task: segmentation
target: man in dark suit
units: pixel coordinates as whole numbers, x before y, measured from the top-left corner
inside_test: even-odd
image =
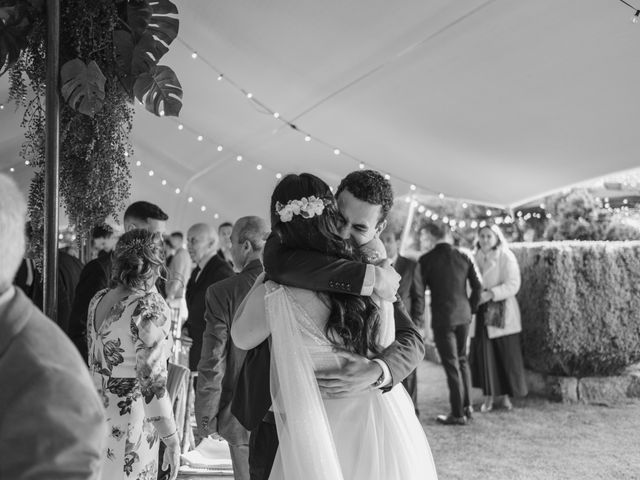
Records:
[[[230,339],[231,324],[236,310],[251,288],[259,274],[263,271],[261,259],[266,237],[269,230],[266,222],[257,216],[242,217],[235,223],[231,236],[231,254],[235,267],[241,270],[239,274],[216,283],[208,288],[206,295],[205,329],[201,357],[198,366],[198,378],[195,402],[195,412],[198,426],[203,437],[224,438],[229,444],[235,480],[249,480],[249,433],[230,412],[231,401],[239,372],[243,364],[246,352],[237,348]]]
[[[201,353],[205,328],[205,297],[208,288],[215,283],[234,275],[233,271],[228,263],[222,260],[217,256],[218,236],[215,230],[211,225],[200,223],[192,226],[187,232],[187,248],[192,261],[197,264],[190,277],[186,289],[186,299],[188,311],[188,317],[183,327],[187,334],[193,341],[189,354],[189,367],[191,371],[197,371]]]
[[[399,254],[399,248],[400,232],[395,231],[388,226],[379,236],[384,245],[389,259],[401,278],[398,290],[398,295],[403,302],[407,311],[409,312],[415,326],[420,331],[424,331],[425,292],[418,263]],[[417,371],[415,370],[408,376],[402,382],[413,401],[416,415],[419,415],[417,399]]]
[[[448,241],[448,227],[443,224],[429,223],[421,230],[431,249],[418,260],[425,288],[429,287],[431,294],[432,328],[434,335],[434,340],[446,374],[450,396],[451,412],[447,415],[437,416],[437,422],[447,425],[465,425],[472,414],[470,393],[471,389],[470,372],[467,359],[467,339],[472,315],[477,309],[482,289],[481,277],[470,254],[454,247]],[[471,296],[467,297],[467,284],[471,289]]]
[[[19,288],[13,286],[12,281],[22,258],[25,246],[23,232],[27,206],[15,183],[4,174],[0,174],[0,244],[4,245],[0,253],[0,386],[0,479],[55,479],[86,480],[99,478],[103,458],[103,450],[108,433],[103,405],[85,364],[62,331],[51,320],[44,316]]]
[[[103,255],[87,263],[83,268],[76,289],[72,308],[69,320],[69,336],[80,352],[83,358],[88,358],[86,339],[86,328],[89,303],[98,291],[108,288],[111,278],[111,264],[113,252]],[[132,204],[127,208],[124,214],[124,230],[128,231],[138,228],[142,228],[155,233],[164,233],[168,216],[157,206],[143,200]]]
[[[347,293],[357,295],[371,295],[374,291],[386,300],[395,300],[399,276],[390,265],[379,267],[332,257],[317,252],[286,249],[272,235],[265,246],[264,261],[266,274],[276,282],[318,291]],[[424,346],[421,336],[408,316],[401,301],[397,299],[394,304],[396,341],[374,359],[345,353],[346,362],[342,369],[317,374],[318,384],[325,395],[339,396],[374,388],[386,391],[401,381],[415,369],[424,356]],[[252,479],[268,479],[278,445],[277,433],[273,415],[268,413],[271,402],[268,386],[269,372],[268,340],[247,354],[234,397],[232,411],[244,426],[252,430],[250,441],[250,466]],[[387,215],[393,203],[393,194],[390,184],[377,172],[364,170],[351,173],[342,181],[337,191],[337,201],[341,216],[340,234],[344,238],[350,237],[360,245],[367,243],[385,228]]]

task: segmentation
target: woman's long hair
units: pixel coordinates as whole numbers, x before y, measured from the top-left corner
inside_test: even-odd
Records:
[[[304,173],[299,175],[291,174],[284,177],[275,188],[271,198],[271,216],[272,230],[278,237],[282,244],[293,249],[318,251],[328,255],[349,260],[362,261],[359,251],[352,241],[341,238],[338,233],[339,213],[336,202],[327,184],[312,174]],[[331,312],[326,327],[327,337],[336,345],[364,356],[370,351],[378,354],[381,349],[377,342],[380,319],[378,308],[372,298],[338,293],[329,293]],[[296,214],[288,221],[282,221],[276,210],[277,204],[286,205],[290,201],[312,196],[321,199],[325,205],[322,214],[307,218]]]
[[[492,232],[497,239],[496,244],[492,248],[492,250],[498,250],[502,248],[508,249],[508,245],[506,239],[502,230],[498,226],[494,224],[485,225],[477,229],[475,237],[474,244],[475,252],[480,250],[479,238],[481,231],[486,229]]]

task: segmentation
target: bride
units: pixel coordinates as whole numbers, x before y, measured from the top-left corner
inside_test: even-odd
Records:
[[[340,294],[324,294],[264,281],[259,278],[234,319],[231,334],[236,346],[249,350],[270,337],[271,355],[271,398],[280,444],[269,479],[304,480],[426,480],[438,478],[425,434],[415,414],[413,403],[400,383],[386,393],[376,388],[341,398],[322,396],[314,373],[342,366],[341,350],[372,357],[394,341],[393,309],[378,299]],[[303,250],[313,250],[351,260],[378,257],[381,252],[377,245],[369,246],[369,255],[338,235],[339,214],[335,200],[326,183],[312,175],[287,175],[275,188],[271,201],[273,223],[272,230],[287,247]]]

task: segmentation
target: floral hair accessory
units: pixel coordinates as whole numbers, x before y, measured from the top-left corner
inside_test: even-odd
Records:
[[[288,201],[286,205],[276,202],[275,209],[276,213],[279,215],[281,222],[285,223],[291,221],[295,215],[299,215],[305,218],[310,218],[321,215],[325,207],[325,200],[314,196],[313,196]]]

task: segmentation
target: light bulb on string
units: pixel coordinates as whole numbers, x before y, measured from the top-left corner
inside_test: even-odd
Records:
[[[201,206],[201,210],[202,212],[206,211],[206,206],[202,205],[204,206]]]
[[[336,148],[337,149],[334,149],[333,153],[336,155],[340,155],[340,149]]]
[[[154,175],[154,171],[153,170],[149,170],[148,174],[149,176],[153,176]]]
[[[359,163],[359,169],[363,170],[365,167],[364,163],[360,162],[362,163]]]
[[[237,161],[240,162],[244,159],[243,158],[242,155],[237,155],[236,158]]]
[[[219,218],[219,214],[217,213],[214,214],[214,219],[218,219]]]
[[[485,228],[483,227],[487,226],[487,222],[483,220],[484,221],[481,221],[479,225],[480,227],[481,228]]]
[[[251,99],[253,96],[253,94],[249,92],[249,93],[246,94],[247,99]]]
[[[4,110],[4,104],[0,104],[0,110]]]
[[[444,199],[444,195],[443,193],[439,193],[438,197],[441,199]]]
[[[11,167],[10,170],[11,173],[15,172],[15,168],[13,167]]]
[[[261,164],[257,164],[256,167],[257,170],[262,170],[263,166]]]
[[[421,204],[418,208],[418,212],[421,213],[423,213],[425,211],[425,207],[422,205]]]
[[[640,22],[640,10],[637,10],[633,17],[632,18],[632,23],[637,24]]]
[[[459,222],[459,227],[461,228],[465,228],[466,224],[467,223],[463,220]]]
[[[159,112],[159,116],[163,117],[165,114],[164,110],[162,110]]]
[[[223,74],[219,74],[217,78],[218,81],[221,81],[223,78]]]
[[[179,124],[178,126],[178,130],[182,130],[184,129],[184,125],[183,124]]]
[[[426,210],[425,215],[425,216],[429,217],[434,213],[430,210]]]
[[[282,174],[279,172],[278,173],[277,172],[275,176],[277,179],[281,179],[282,178]]]
[[[217,147],[217,151],[220,152],[223,150],[223,146],[222,145],[218,145]]]
[[[449,223],[449,218],[446,216],[442,218],[442,221],[445,223]]]
[[[29,160],[25,160],[25,162],[24,162],[26,166],[30,165],[30,161]]]
[[[190,203],[194,202],[193,201],[193,197],[188,197],[187,201]]]
[[[197,138],[197,139],[199,142],[203,141],[203,136],[201,135],[200,134]]]
[[[468,204],[466,202],[462,204],[462,208],[464,209],[468,208]]]
[[[386,181],[390,180],[390,176],[389,174],[385,174],[384,176],[385,180],[388,180]]]
[[[166,179],[163,179],[161,182],[162,185],[165,186],[166,186],[167,182]]]
[[[181,191],[180,188],[176,188],[175,191],[176,194],[180,194]]]
[[[140,167],[142,163],[141,162],[139,159],[137,162],[136,160],[136,166],[139,167]]]
[[[191,57],[193,59],[197,59],[198,55],[197,52],[193,51],[195,52],[192,52]]]
[[[415,191],[417,187],[415,186],[417,185],[412,185],[414,184],[410,185],[410,189],[411,191]]]
[[[434,221],[438,220],[439,217],[438,214],[433,214],[431,217],[432,220]]]
[[[415,208],[418,204],[419,203],[415,200],[414,199],[411,203],[411,206]]]
[[[311,137],[308,135],[306,135],[304,139],[306,142],[310,142],[311,141]]]
[[[490,217],[491,215],[492,217],[492,211],[488,209],[486,211],[486,216]]]
[[[473,229],[477,228],[478,224],[477,221],[472,221],[470,224],[471,228]]]
[[[405,203],[409,203],[411,202],[411,198],[407,196],[405,199]]]
[[[129,153],[126,149],[124,152],[124,156],[127,157],[129,156]]]
[[[277,112],[274,112],[273,114],[274,118],[278,119],[280,116],[281,115]]]

